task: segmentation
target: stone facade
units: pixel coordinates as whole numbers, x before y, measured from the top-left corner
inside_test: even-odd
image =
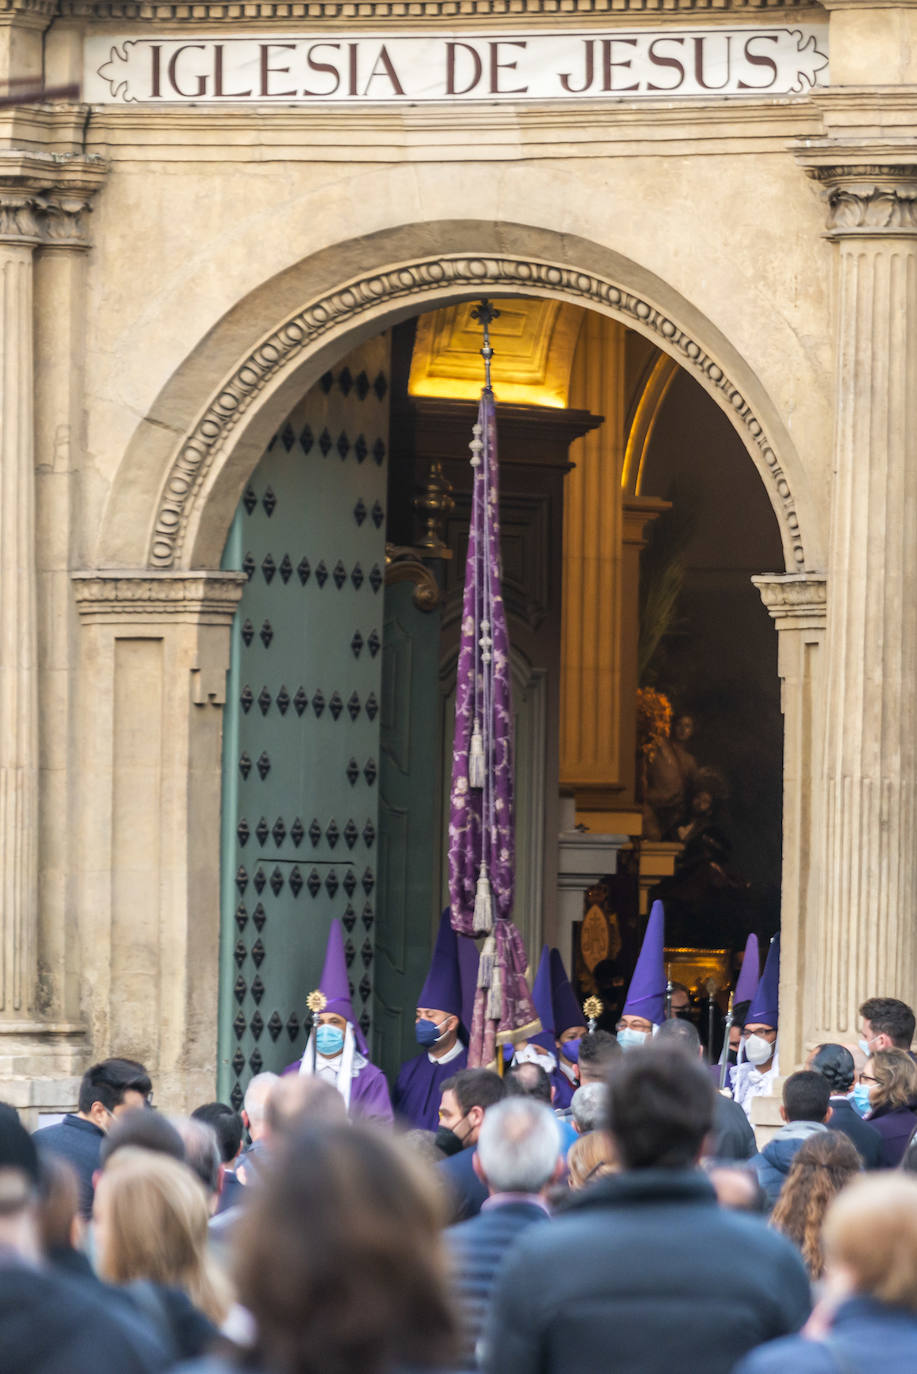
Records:
[[[238,578],[218,571],[227,530],[248,477],[279,420],[328,366],[356,343],[414,313],[487,294],[534,295],[586,306],[643,334],[689,371],[731,418],[775,510],[786,563],[757,580],[779,636],[785,724],[783,1031],[795,1057],[812,1037],[852,1036],[858,996],[881,992],[917,999],[914,680],[917,655],[913,514],[917,461],[906,409],[915,389],[917,188],[915,4],[827,0],[831,81],[791,94],[363,105],[236,102],[36,103],[0,109],[0,301],[3,305],[0,668],[0,1071],[4,1094],[32,1111],[68,1102],[80,1066],[113,1050],[144,1056],[173,1106],[210,1095],[215,1051],[221,703]],[[826,21],[820,5],[588,4],[583,0],[309,0],[251,5],[15,0],[0,15],[1,72],[60,85],[82,79],[84,40],[314,32],[341,43],[354,33],[512,34],[575,27],[586,32],[699,31]]]

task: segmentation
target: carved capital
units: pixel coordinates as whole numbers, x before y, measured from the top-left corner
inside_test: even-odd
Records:
[[[801,574],[768,574],[753,576],[751,580],[758,590],[764,605],[773,619],[778,630],[823,630],[826,622],[827,602],[827,575],[818,571]]]
[[[243,572],[205,571],[161,573],[145,571],[106,572],[74,572],[72,578],[77,608],[83,623],[190,623],[198,625],[230,625],[247,580]]]
[[[107,175],[108,165],[103,158],[8,151],[0,151],[0,242],[25,246],[42,246],[84,249],[89,247],[87,219],[93,197]]]
[[[895,237],[917,235],[917,155],[913,163],[876,163],[808,165],[806,174],[822,188],[827,202],[827,230],[830,237],[884,236]]]

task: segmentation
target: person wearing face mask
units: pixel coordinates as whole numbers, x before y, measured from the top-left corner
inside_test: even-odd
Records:
[[[739,1062],[732,1075],[733,1097],[751,1117],[751,1104],[755,1097],[769,1095],[779,1072],[777,1038],[778,1020],[779,966],[779,934],[771,943],[764,970],[748,1011],[738,1055]]]
[[[616,1029],[618,1043],[623,1050],[628,1051],[646,1046],[655,1030],[665,1020],[666,978],[664,959],[664,911],[662,903],[658,901],[653,904],[643,941],[628,991],[623,1010]]]
[[[370,1062],[368,1047],[351,1002],[343,935],[339,922],[333,919],[329,932],[324,965],[318,989],[306,1000],[313,1017],[313,1027],[301,1060],[287,1067],[284,1073],[316,1074],[336,1088],[343,1098],[350,1116],[391,1125],[393,1116],[388,1086],[382,1071]]]
[[[532,999],[542,1028],[514,1050],[513,1065],[533,1064],[542,1068],[550,1079],[553,1105],[558,1110],[567,1110],[571,1101],[576,1080],[573,1062],[562,1053],[558,1042],[553,982],[552,956],[557,953],[544,946],[532,990]],[[559,1067],[562,1061],[572,1070],[569,1075]],[[578,1008],[574,1014],[579,1016]]]
[[[579,1083],[578,1057],[581,1040],[587,1033],[585,1019],[566,972],[559,950],[552,948],[550,955],[551,989],[559,1073],[565,1080],[563,1091],[555,1101],[555,1108],[563,1110],[565,1097],[568,1105]]]
[[[445,1081],[439,1111],[439,1128],[436,1133],[436,1144],[446,1156],[436,1167],[445,1185],[449,1199],[448,1225],[476,1215],[487,1197],[487,1190],[475,1171],[474,1154],[480,1132],[487,1110],[506,1096],[506,1083],[497,1073],[481,1068],[463,1069]]]
[[[752,932],[747,938],[741,965],[734,987],[732,1023],[729,1032],[729,1046],[727,1050],[727,1072],[725,1086],[731,1090],[734,1070],[737,1065],[739,1047],[748,1012],[760,980],[760,956],[757,936]],[[719,1060],[709,1068],[716,1087],[720,1087],[721,1064]]]
[[[435,947],[427,977],[419,996],[416,1012],[415,1037],[423,1051],[401,1065],[393,1090],[393,1105],[396,1117],[418,1129],[436,1131],[443,1083],[467,1065],[467,1029],[461,1022],[463,1002],[459,950],[459,937],[452,928],[449,908],[442,913]]]

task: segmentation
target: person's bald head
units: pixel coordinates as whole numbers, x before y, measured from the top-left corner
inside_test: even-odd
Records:
[[[279,1079],[272,1085],[266,1101],[265,1124],[271,1136],[282,1134],[306,1122],[313,1124],[321,1122],[339,1124],[347,1120],[347,1109],[342,1096],[332,1084],[314,1075],[291,1075]]]

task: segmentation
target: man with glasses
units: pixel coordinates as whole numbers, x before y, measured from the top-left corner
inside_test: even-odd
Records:
[[[58,1124],[35,1131],[35,1143],[40,1151],[48,1150],[66,1159],[78,1176],[80,1212],[85,1219],[91,1215],[93,1196],[93,1176],[99,1167],[99,1154],[101,1143],[116,1118],[127,1111],[152,1105],[152,1084],[146,1069],[137,1061],[121,1058],[112,1058],[94,1065],[85,1072],[80,1086],[77,1112],[66,1115]]]

